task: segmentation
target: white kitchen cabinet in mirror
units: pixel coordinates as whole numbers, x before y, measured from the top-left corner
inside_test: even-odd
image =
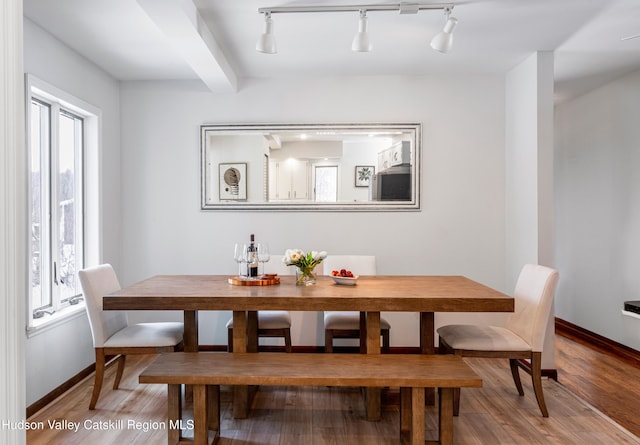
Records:
[[[412,123],[384,124],[210,124],[201,126],[201,209],[206,210],[288,210],[363,211],[396,211],[420,209],[420,195],[421,124]],[[229,199],[229,194],[220,188],[226,183],[220,176],[220,165],[243,165],[245,178],[239,178],[246,191],[245,199]],[[368,187],[356,186],[356,166],[377,166]],[[327,178],[322,183],[317,174],[331,172],[330,195],[326,193]],[[321,182],[323,190],[318,189]]]
[[[308,178],[309,170],[309,162],[303,159],[290,158],[285,160],[277,161],[270,161],[268,174],[270,180],[269,201],[272,202],[280,201],[284,202],[299,201],[306,202],[309,198],[309,182]]]

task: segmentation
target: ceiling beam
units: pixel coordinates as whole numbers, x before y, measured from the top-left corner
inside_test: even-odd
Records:
[[[156,25],[170,41],[174,47],[210,90],[214,92],[238,91],[238,79],[235,73],[192,0],[137,0],[138,3]]]

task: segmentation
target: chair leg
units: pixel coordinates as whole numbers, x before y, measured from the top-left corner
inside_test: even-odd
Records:
[[[334,352],[333,351],[333,333],[331,330],[325,329],[325,352],[330,353]]]
[[[382,331],[381,329],[382,341],[382,349],[385,353],[389,353],[390,351],[390,331],[387,329],[383,329]]]
[[[287,353],[291,353],[292,351],[291,332],[289,328],[285,328],[284,331],[285,350]]]
[[[518,360],[516,359],[509,359],[512,376],[518,392],[520,396],[524,396],[524,392],[521,381],[519,371]]]
[[[105,357],[103,348],[95,348],[96,363],[95,365],[96,369],[95,371],[94,386],[90,402],[89,409],[94,410],[99,397],[104,377],[105,365]]]
[[[125,367],[126,359],[126,355],[122,354],[118,357],[118,366],[116,374],[114,381],[113,389],[116,390],[118,389],[123,373]]]
[[[233,330],[234,329],[230,328],[228,330],[228,352],[233,352]]]
[[[543,417],[549,417],[548,411],[546,405],[544,398],[541,379],[541,366],[542,356],[541,352],[533,352],[531,362],[531,370],[532,382],[536,398]]]

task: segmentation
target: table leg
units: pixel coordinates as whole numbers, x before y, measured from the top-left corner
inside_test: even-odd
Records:
[[[218,436],[220,432],[220,385],[207,385],[206,395],[207,399],[208,411],[208,417],[207,421],[208,425],[208,429],[211,431],[215,431]]]
[[[233,311],[233,348],[234,352],[258,352],[258,320],[257,311]],[[251,387],[244,386],[234,386],[233,391],[233,414],[234,418],[242,419],[247,418],[252,397],[255,393],[256,387]]]
[[[412,412],[411,408],[412,404],[412,387],[400,387],[400,427],[401,437],[408,436],[411,434],[412,416]]]
[[[247,316],[247,352],[258,352],[258,311],[248,311]]]
[[[233,311],[233,352],[247,352],[247,315],[246,311]]]
[[[367,353],[367,338],[366,331],[367,333],[366,322],[366,313],[364,312],[360,312],[360,339],[359,337],[360,345],[360,353],[365,354]]]
[[[197,352],[198,350],[199,339],[198,338],[198,311],[190,311],[184,310],[184,336],[183,334],[184,341],[184,348],[185,352]]]
[[[233,311],[233,351],[238,353],[247,352],[247,315],[246,311]],[[247,386],[233,386],[233,417],[241,419],[247,418],[248,412],[248,404],[249,394]]]
[[[366,348],[367,354],[381,354],[380,339],[380,312],[366,312]],[[366,388],[367,420],[372,421],[378,421],[381,417],[381,388]]]
[[[198,352],[199,341],[198,334],[198,312],[185,310],[183,315],[184,329],[183,339],[184,341],[184,352]],[[185,385],[185,401],[189,402],[193,401],[193,390],[192,385]]]
[[[422,354],[434,354],[435,352],[434,341],[435,325],[433,312],[420,312],[420,350]],[[431,406],[435,404],[435,392],[433,388],[425,388],[425,401],[427,405]]]

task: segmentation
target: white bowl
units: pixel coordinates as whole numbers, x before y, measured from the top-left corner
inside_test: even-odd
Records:
[[[336,284],[343,285],[356,285],[356,283],[358,278],[357,274],[352,277],[332,276],[331,277],[334,281]]]

